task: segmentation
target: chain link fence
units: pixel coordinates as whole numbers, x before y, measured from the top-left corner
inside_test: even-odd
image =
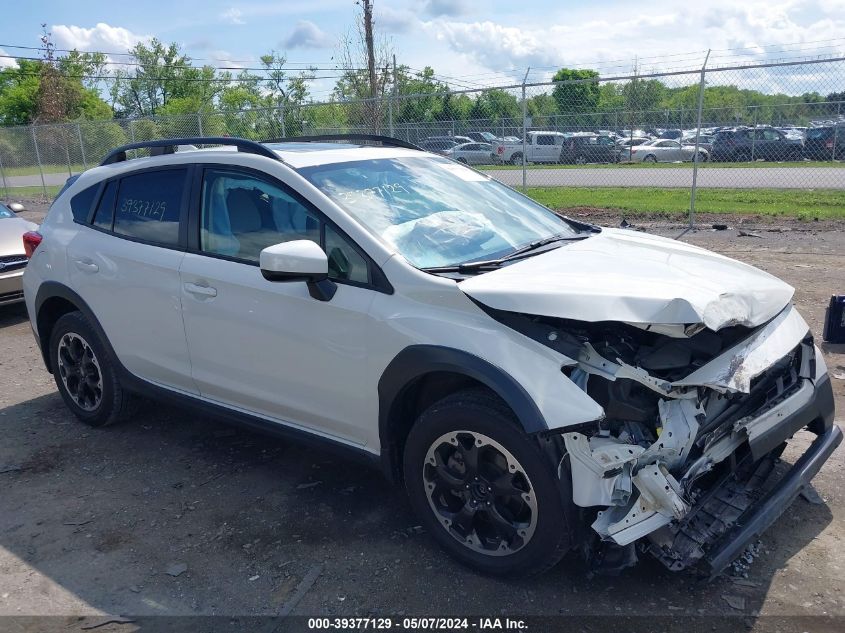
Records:
[[[529,83],[491,88],[408,95],[394,93],[378,99],[285,105],[277,108],[234,111],[219,110],[175,116],[0,128],[0,175],[7,197],[18,188],[33,188],[48,196],[69,176],[95,165],[117,145],[158,138],[228,136],[259,140],[305,135],[370,133],[394,136],[483,170],[510,186],[529,189],[547,203],[568,207],[609,206],[615,198],[622,209],[630,197],[651,198],[654,211],[662,211],[661,198],[676,211],[689,211],[691,223],[696,204],[715,208],[725,191],[823,191],[833,195],[833,205],[845,205],[845,58],[726,67],[712,67],[674,72],[656,72],[548,83]]]

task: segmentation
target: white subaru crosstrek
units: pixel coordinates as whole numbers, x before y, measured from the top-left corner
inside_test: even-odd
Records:
[[[308,138],[261,144],[239,139],[172,139],[125,146],[65,185],[38,232],[25,237],[31,257],[24,279],[26,304],[43,359],[70,411],[91,426],[105,426],[125,415],[130,392],[170,400],[272,432],[324,441],[379,465],[388,478],[403,485],[427,532],[457,559],[487,573],[518,575],[541,572],[575,549],[599,569],[624,568],[646,552],[674,570],[720,571],[785,510],[841,441],[827,369],[806,324],[791,303],[793,288],[761,270],[681,242],[624,230],[601,228],[562,217],[482,173],[395,139],[346,136],[345,140]],[[803,428],[818,436],[791,469],[774,468],[787,440]],[[126,152],[139,147],[151,155],[131,160]],[[189,143],[217,145],[198,150]]]

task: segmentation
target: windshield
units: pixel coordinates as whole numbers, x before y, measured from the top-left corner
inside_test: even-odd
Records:
[[[12,218],[17,217],[15,213],[10,210],[2,204],[0,204],[0,219],[5,218]]]
[[[580,232],[553,212],[486,176],[445,158],[429,157],[410,157],[337,163],[299,169],[300,173],[375,235],[379,236],[418,268],[450,266],[472,261],[499,257],[538,240],[555,235],[576,236]]]

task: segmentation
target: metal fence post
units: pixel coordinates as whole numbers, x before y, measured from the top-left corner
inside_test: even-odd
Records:
[[[62,136],[65,142],[66,159],[67,161],[69,177],[73,175],[72,171],[72,167],[70,154],[69,147],[69,140],[67,132],[67,128],[63,125],[62,132]]]
[[[698,100],[695,146],[693,161],[693,174],[691,190],[689,217],[689,229],[694,228],[694,222],[695,206],[697,187],[697,178],[699,158],[699,147],[702,115],[704,94],[705,88],[706,66],[709,59],[710,50],[708,49],[701,71]]]
[[[751,137],[752,142],[751,147],[751,162],[754,162],[755,160],[756,131],[758,123],[758,118],[759,110],[755,106],[751,106],[754,110],[754,124],[753,131]]]
[[[842,101],[837,102],[837,117],[835,123],[834,121],[833,130],[832,155],[831,160],[834,161],[836,160],[836,151],[837,139],[839,135],[839,130],[840,126],[841,110]]]
[[[527,115],[526,84],[528,75],[530,72],[530,67],[528,67],[522,83],[521,91],[522,97],[522,186],[523,192],[527,192],[527,161],[526,159]]]
[[[283,100],[280,104],[281,120],[281,138],[285,138],[286,136],[285,110],[285,103]]]
[[[8,198],[9,192],[6,180],[5,173],[2,162],[2,157],[0,157],[0,177],[2,177],[4,193],[4,197]]]
[[[30,127],[34,144],[35,152],[39,170],[42,185],[42,189],[44,197],[47,198],[46,184],[38,145],[36,132],[35,130],[36,126],[34,125]]]
[[[78,138],[80,147],[81,158],[84,170],[87,170],[87,163],[84,145],[81,129],[80,123],[76,124]]]
[[[201,113],[197,111],[198,132],[200,137],[204,136]]]

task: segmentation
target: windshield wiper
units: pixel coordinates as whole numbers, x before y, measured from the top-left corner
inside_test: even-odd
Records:
[[[529,253],[542,247],[560,241],[579,241],[592,236],[590,235],[577,235],[573,236],[560,234],[557,234],[532,242],[511,252],[504,256],[496,259],[465,262],[460,264],[448,266],[424,268],[425,272],[440,273],[469,273],[487,269],[491,270],[497,268],[506,262],[523,257]]]

